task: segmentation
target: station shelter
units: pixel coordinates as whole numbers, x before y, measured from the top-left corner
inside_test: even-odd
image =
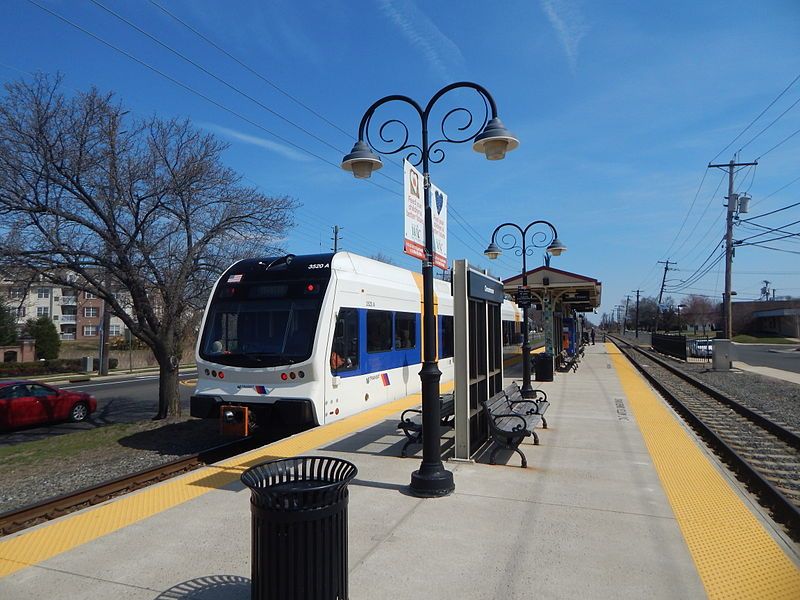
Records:
[[[541,310],[545,341],[546,352],[552,355],[556,355],[563,351],[573,356],[579,348],[582,333],[585,327],[584,313],[592,313],[601,303],[602,283],[594,278],[553,268],[549,266],[541,266],[526,273],[527,288],[535,303],[535,308]],[[504,292],[514,298],[523,290],[523,275],[521,274],[503,281]]]

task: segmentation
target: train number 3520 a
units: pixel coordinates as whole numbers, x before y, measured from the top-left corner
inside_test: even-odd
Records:
[[[329,268],[331,264],[327,263],[313,263],[308,265],[307,269],[311,270],[312,269],[318,269]]]

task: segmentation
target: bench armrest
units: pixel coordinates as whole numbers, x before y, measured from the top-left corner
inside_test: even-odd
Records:
[[[522,423],[522,430],[529,431],[527,422],[525,418],[521,415],[514,413],[505,414],[501,414],[491,413],[492,418],[496,421],[499,418],[504,418],[513,417],[519,419]]]
[[[405,414],[409,413],[422,415],[422,411],[419,409],[406,409],[401,415],[401,422],[405,422],[410,421],[410,418],[407,418]]]
[[[537,400],[533,399],[527,399],[525,400],[517,400],[513,401],[509,400],[508,403],[512,409],[517,405],[528,405],[532,408],[526,409],[526,414],[533,414],[538,413],[539,409],[539,405]]]

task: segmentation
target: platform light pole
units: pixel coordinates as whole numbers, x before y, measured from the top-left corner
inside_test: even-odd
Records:
[[[436,92],[424,108],[414,100],[404,95],[390,95],[378,100],[367,109],[360,122],[357,140],[351,152],[344,157],[341,166],[359,179],[367,178],[383,165],[379,155],[390,155],[407,152],[405,158],[415,166],[422,165],[424,185],[424,202],[425,256],[422,267],[423,283],[423,365],[420,371],[423,421],[423,456],[420,468],[412,474],[410,487],[413,494],[420,497],[437,497],[449,495],[455,488],[452,472],[445,470],[441,458],[440,410],[439,391],[441,372],[438,367],[436,352],[437,329],[433,303],[433,232],[430,193],[429,163],[438,164],[444,160],[445,154],[439,144],[473,142],[473,149],[484,154],[488,160],[499,160],[519,145],[519,141],[506,129],[498,117],[495,101],[485,88],[473,82],[459,82],[448,85]],[[469,90],[477,93],[484,108],[483,121],[474,118],[472,111],[465,107],[456,107],[445,113],[439,125],[442,137],[429,143],[429,118],[434,107],[443,96],[454,90]],[[377,129],[378,139],[374,140],[369,136],[373,117],[378,108],[392,102],[408,105],[414,109],[419,116],[421,128],[421,145],[409,144],[409,128],[399,119],[384,120]],[[456,128],[455,133],[446,131],[454,116],[465,119]],[[396,139],[389,130],[397,131],[400,135]]]
[[[548,255],[557,256],[564,252],[567,248],[558,238],[557,230],[550,222],[542,220],[536,220],[523,227],[509,222],[499,225],[492,234],[490,243],[484,253],[489,258],[493,260],[498,258],[502,254],[502,250],[514,250],[516,255],[522,257],[522,294],[518,292],[517,303],[523,309],[523,343],[522,347],[523,365],[523,385],[520,391],[524,398],[533,398],[534,392],[531,382],[530,348],[528,320],[528,312],[531,304],[531,300],[528,288],[526,258],[531,256],[536,248],[545,248]],[[500,238],[499,243],[497,238],[498,232],[508,229]],[[538,226],[545,226],[550,230],[533,229]],[[527,238],[530,231],[530,239]]]

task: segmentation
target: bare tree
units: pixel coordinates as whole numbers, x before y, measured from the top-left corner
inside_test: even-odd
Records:
[[[79,284],[102,299],[153,352],[160,368],[158,419],[179,414],[178,367],[184,341],[191,335],[215,277],[238,256],[275,250],[279,239],[292,224],[291,214],[297,203],[288,197],[271,197],[241,184],[239,175],[222,164],[221,156],[226,146],[211,135],[194,129],[187,120],[131,119],[113,96],[94,89],[68,98],[61,91],[59,78],[40,75],[31,80],[7,84],[0,106],[0,259],[9,264],[25,264],[58,284],[75,286],[65,278],[68,271],[79,274]],[[116,292],[123,291],[129,296],[129,312],[125,311]]]
[[[708,298],[700,295],[693,294],[684,298],[683,303],[686,307],[683,312],[687,325],[697,327],[701,327],[705,331],[707,325],[715,321],[717,310],[716,304]]]
[[[386,263],[392,265],[396,265],[395,261],[393,260],[387,255],[379,251],[369,257],[374,260]]]

